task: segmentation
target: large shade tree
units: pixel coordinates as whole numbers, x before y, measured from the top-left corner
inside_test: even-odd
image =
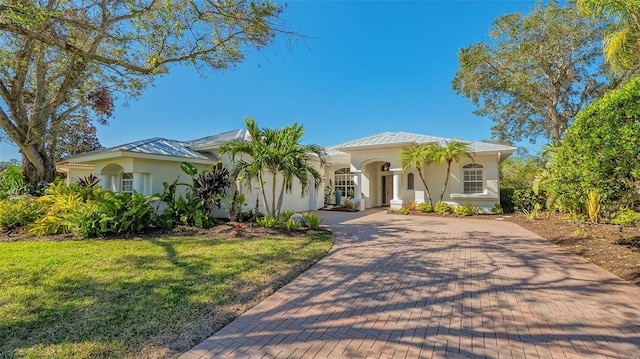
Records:
[[[324,164],[327,158],[326,153],[323,148],[317,145],[304,145],[300,142],[304,133],[303,126],[296,123],[280,129],[260,128],[254,119],[248,117],[245,122],[251,140],[236,140],[222,146],[222,153],[228,153],[235,165],[232,171],[232,176],[242,179],[251,189],[253,181],[257,181],[263,201],[266,214],[276,218],[280,216],[285,192],[291,194],[295,180],[301,184],[301,196],[309,190],[312,184],[315,191],[322,180],[322,175],[316,168],[316,163]],[[267,187],[267,180],[271,182]],[[270,202],[268,198],[268,192],[270,196]]]
[[[495,20],[489,33],[490,43],[479,42],[459,51],[459,70],[451,83],[456,92],[470,99],[476,106],[475,114],[491,118],[495,122],[492,130],[495,138],[513,143],[526,138],[533,142],[541,136],[551,141],[559,141],[567,128],[578,112],[607,88],[618,84],[613,79],[611,69],[602,60],[600,44],[607,25],[601,18],[586,17],[571,4],[561,7],[554,0],[544,5],[538,3],[529,14],[513,13],[504,15]]]
[[[576,0],[577,7],[590,16],[604,16],[612,18],[614,22],[613,26],[605,33],[603,41],[606,58],[615,70],[619,71],[630,70],[636,71],[640,66],[640,0]]]
[[[167,73],[173,64],[188,64],[200,69],[226,69],[243,60],[246,49],[259,49],[269,44],[279,32],[288,32],[278,20],[282,8],[269,1],[219,0],[73,0],[16,0],[0,2],[0,134],[20,148],[25,179],[31,183],[53,180],[55,167],[54,161],[58,137],[71,119],[90,118],[105,123],[114,110],[114,94],[127,98],[135,97],[160,74]]]

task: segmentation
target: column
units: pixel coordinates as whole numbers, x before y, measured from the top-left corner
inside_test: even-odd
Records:
[[[402,208],[403,202],[401,198],[400,199],[401,177],[401,170],[393,170],[393,198],[390,202],[390,208],[394,209],[398,209]]]
[[[138,193],[145,195],[146,195],[144,186],[145,175],[142,173],[133,173],[133,178],[132,182],[133,190]]]
[[[100,179],[101,189],[104,190],[111,190],[111,175],[100,175]]]
[[[359,204],[358,210],[364,210],[364,204],[361,197],[361,176],[362,176],[361,172],[354,172],[354,202]]]
[[[110,190],[113,192],[119,192],[120,188],[119,189],[120,181],[120,175],[111,175],[110,188],[111,186]]]

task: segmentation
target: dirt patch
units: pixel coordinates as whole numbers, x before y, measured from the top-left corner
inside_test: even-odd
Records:
[[[608,271],[636,285],[640,285],[640,227],[624,227],[616,225],[603,224],[581,223],[573,221],[566,215],[562,214],[542,214],[535,220],[528,220],[522,215],[505,216],[505,220],[513,222],[530,231],[562,247],[571,252],[581,256]]]

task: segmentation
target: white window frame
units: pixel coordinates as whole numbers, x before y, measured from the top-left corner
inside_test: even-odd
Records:
[[[124,193],[134,194],[133,193],[133,174],[131,173],[123,173],[121,176],[121,182],[120,191]]]
[[[471,163],[463,166],[463,194],[473,194],[484,193],[484,166],[480,164],[475,163]]]
[[[347,198],[349,190],[353,191],[355,197],[355,189],[354,174],[350,172],[349,168],[342,168],[344,169],[339,169],[335,171],[334,176],[334,190],[340,190],[343,198]]]

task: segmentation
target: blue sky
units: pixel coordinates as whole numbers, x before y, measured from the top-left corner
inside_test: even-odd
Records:
[[[216,73],[210,72],[203,78],[192,68],[175,68],[171,73],[160,78],[137,99],[117,108],[109,126],[98,125],[98,136],[103,146],[111,146],[146,138],[157,137],[185,140],[244,127],[244,117],[254,117],[261,127],[277,128],[297,121],[305,126],[304,142],[327,146],[385,131],[403,131],[469,140],[489,140],[492,121],[473,115],[474,105],[451,90],[451,81],[458,68],[458,50],[478,41],[487,41],[491,22],[504,13],[529,11],[536,1],[497,1],[290,1],[283,16],[291,29],[307,36],[306,40],[289,46],[281,39],[273,46],[260,52],[249,52],[245,61],[232,70]],[[18,157],[17,147],[6,143],[0,143],[0,161]],[[534,146],[525,142],[521,145],[537,150],[544,144]]]

